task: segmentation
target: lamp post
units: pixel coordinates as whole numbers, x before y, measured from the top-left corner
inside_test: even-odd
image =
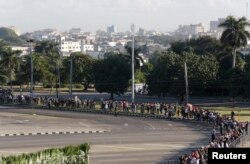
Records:
[[[71,53],[70,57],[71,55],[70,64],[70,97],[72,100],[72,80],[73,66],[73,58]]]
[[[135,82],[134,67],[134,41],[135,43],[134,38],[134,34],[132,34],[132,103],[136,102],[135,101],[135,92],[134,94],[135,90]]]
[[[185,61],[184,65],[185,73],[185,80],[186,94],[186,106],[189,102],[189,92],[188,79],[187,66]]]
[[[30,56],[31,68],[30,66],[31,70],[30,79],[31,79],[30,84],[30,92],[31,104],[33,108],[33,65],[32,50],[32,43],[35,41],[32,39],[27,40],[28,44],[29,43]]]

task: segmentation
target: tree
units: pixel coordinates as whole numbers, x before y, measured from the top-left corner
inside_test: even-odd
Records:
[[[52,74],[50,70],[50,66],[49,66],[48,62],[45,57],[37,53],[33,53],[32,55],[33,63],[34,79],[34,83],[35,85],[35,81],[40,82],[45,82],[47,81],[51,83],[51,78]],[[21,66],[21,72],[20,76],[21,76],[19,80],[26,83],[30,82],[30,74],[31,70],[30,66],[31,66],[30,60],[30,56],[26,56],[23,58],[23,62]]]
[[[25,42],[26,41],[21,38],[11,29],[3,27],[0,27],[0,39],[2,39],[7,42],[10,43],[20,44],[25,43]]]
[[[157,57],[157,61],[154,65],[153,69],[147,78],[148,89],[150,94],[156,94],[159,96],[164,96],[168,94],[183,96],[185,93],[184,65],[184,61],[187,63],[188,71],[188,75],[190,90],[193,94],[197,95],[201,95],[206,94],[206,91],[211,90],[212,85],[214,81],[218,78],[219,65],[216,59],[213,55],[198,55],[191,53],[183,53],[183,55],[179,55],[172,52],[166,52],[161,54],[161,55]],[[155,59],[151,61],[155,61]]]
[[[238,19],[232,16],[228,16],[225,21],[220,24],[219,27],[223,27],[225,29],[222,34],[221,39],[221,43],[227,47],[233,48],[232,49],[232,53],[233,57],[232,68],[234,69],[236,65],[236,53],[237,49],[243,46],[246,46],[247,44],[247,39],[250,39],[250,34],[246,29],[247,26],[250,26],[250,23],[248,23],[246,18],[244,17],[242,17]]]
[[[141,68],[142,65],[143,67],[144,62],[143,57],[138,54],[142,51],[141,50],[140,48],[135,48],[134,51],[134,57],[135,65],[135,69],[137,69]],[[127,45],[126,47],[125,45],[125,49],[126,49],[128,54],[126,55],[125,55],[129,62],[131,63],[132,55],[132,49],[131,47]]]
[[[7,72],[9,81],[10,81],[10,86],[12,89],[12,81],[15,77],[15,72],[19,70],[21,61],[19,56],[21,52],[22,51],[15,50],[17,51],[14,51],[10,48],[12,47],[7,47],[6,49],[2,51],[1,56],[0,67]]]
[[[53,53],[59,52],[58,51],[58,44],[52,41],[41,41],[37,42],[35,47],[34,48],[35,52],[49,56],[50,55]]]
[[[173,42],[172,41],[170,50],[176,53],[181,55],[185,52],[192,52],[198,55],[217,55],[223,48],[220,43],[219,41],[214,38],[208,36],[204,36],[196,39],[194,39],[183,41],[179,41]]]
[[[80,52],[75,52],[77,53],[72,53],[70,57],[64,60],[63,64],[64,66],[63,73],[65,76],[64,75],[64,80],[65,82],[68,78],[69,80],[70,70],[70,61],[72,58],[73,66],[73,81],[77,83],[80,83],[84,85],[84,90],[87,90],[90,84],[93,83],[94,79],[93,70],[93,65],[95,61],[93,58],[88,55],[84,54],[83,54]]]
[[[118,54],[120,55],[112,55],[102,60],[98,60],[94,65],[94,77],[95,87],[98,92],[107,92],[111,94],[111,99],[113,99],[113,95],[116,94],[120,95],[127,91],[127,88],[129,84],[129,80],[131,77],[131,68],[124,55]]]
[[[150,60],[153,61],[153,69],[147,77],[147,81],[149,92],[150,95],[156,94],[159,96],[163,95],[164,97],[168,92],[169,94],[170,90],[174,83],[177,78],[178,73],[180,70],[180,64],[181,59],[180,56],[172,52],[164,52],[154,58],[157,58],[155,59]]]

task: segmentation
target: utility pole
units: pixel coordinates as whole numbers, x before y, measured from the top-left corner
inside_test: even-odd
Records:
[[[134,34],[132,34],[132,103],[136,102],[135,101],[135,92],[134,94],[135,90],[135,83],[134,68]]]
[[[72,100],[72,79],[73,65],[73,58],[71,54],[70,67],[70,97]]]
[[[32,43],[35,41],[32,39],[27,40],[28,44],[29,42],[30,55],[31,69],[30,80],[31,78],[30,87],[30,92],[31,104],[33,107],[33,65],[32,50]]]
[[[187,66],[185,61],[184,65],[185,73],[185,80],[186,94],[186,104],[188,104],[189,100],[189,92],[188,79]]]
[[[246,18],[248,21],[248,1],[246,4]]]

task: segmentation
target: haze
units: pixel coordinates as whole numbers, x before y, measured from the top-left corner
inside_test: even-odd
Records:
[[[216,20],[220,17],[225,17],[228,15],[243,16],[247,15],[246,5],[249,0],[0,0],[0,26],[16,26],[23,32],[31,31],[48,28],[55,28],[62,31],[67,30],[73,27],[80,27],[85,31],[89,31],[93,32],[99,29],[105,30],[107,25],[113,25],[117,26],[118,31],[125,31],[129,30],[132,23],[136,24],[137,27],[141,27],[148,30],[171,31],[177,28],[179,24],[192,24],[202,22],[208,25],[210,20]]]

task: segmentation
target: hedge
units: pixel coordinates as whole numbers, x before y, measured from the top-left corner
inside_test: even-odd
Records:
[[[48,149],[34,153],[25,154],[14,156],[13,155],[4,157],[0,157],[0,163],[3,164],[59,164],[57,163],[66,164],[88,164],[88,158],[90,147],[91,146],[87,143],[76,146],[72,146],[72,145],[61,148],[54,148]]]

